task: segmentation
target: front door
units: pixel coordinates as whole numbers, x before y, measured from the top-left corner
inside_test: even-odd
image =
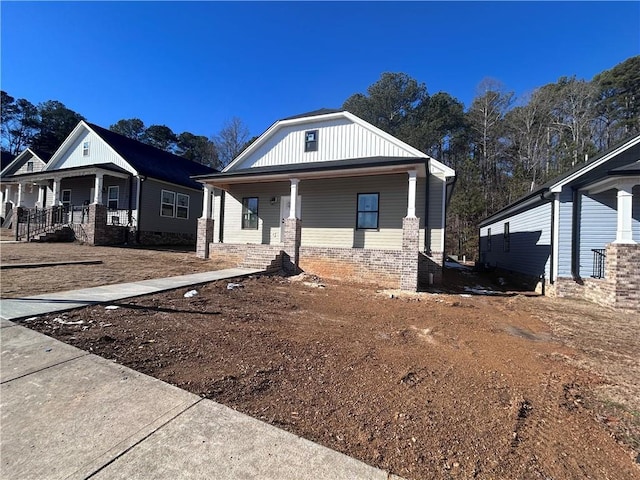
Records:
[[[291,196],[281,196],[280,199],[281,210],[280,212],[281,222],[280,243],[284,242],[284,220],[289,217],[291,204]],[[301,196],[298,196],[297,199],[296,210],[296,214],[297,218],[301,218]]]

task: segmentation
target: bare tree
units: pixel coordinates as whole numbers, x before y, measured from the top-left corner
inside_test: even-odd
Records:
[[[214,144],[218,153],[218,158],[221,168],[227,165],[241,153],[246,146],[250,136],[249,129],[239,117],[234,117],[226,121],[219,133],[212,138]]]

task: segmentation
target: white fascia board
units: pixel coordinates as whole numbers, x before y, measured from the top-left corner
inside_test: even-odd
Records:
[[[557,182],[549,188],[549,191],[553,193],[560,193],[563,187],[572,181],[607,162],[607,161],[634,146],[640,142],[640,135],[638,135],[626,143],[605,155],[598,160],[590,164]]]
[[[83,120],[82,120],[67,137],[51,158],[48,164],[43,171],[53,171],[58,169],[55,167],[69,147],[81,133],[83,128],[84,129],[96,135],[107,147],[111,152],[122,160],[130,169],[132,174],[137,176],[140,173],[116,151],[111,146],[108,142],[107,142],[98,134]]]
[[[0,172],[0,175],[3,176],[6,171],[8,171],[16,165],[21,161],[22,161],[23,156],[26,156],[27,152],[31,152],[29,148],[27,148],[21,152]],[[34,155],[32,151],[31,153]]]
[[[601,193],[607,190],[616,188],[621,185],[626,185],[631,184],[636,185],[640,184],[640,176],[635,176],[622,175],[618,176],[612,176],[590,185],[580,190],[591,195]]]

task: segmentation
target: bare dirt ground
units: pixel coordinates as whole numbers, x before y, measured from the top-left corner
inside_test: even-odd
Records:
[[[122,301],[115,310],[96,306],[59,315],[43,316],[25,325],[233,408],[407,478],[592,479],[640,479],[640,389],[638,315],[619,313],[582,302],[520,295],[472,296],[455,291],[483,280],[469,274],[448,272],[449,293],[402,294],[381,291],[372,286],[310,278],[254,277],[237,281],[244,286],[229,290],[225,281],[195,287],[198,295],[185,298],[186,289]],[[159,277],[169,260],[155,264]]]
[[[104,285],[195,273],[237,266],[226,261],[222,258],[203,260],[196,257],[194,248],[180,247],[171,247],[152,249],[144,249],[128,247],[98,247],[73,243],[1,243],[0,248],[0,260],[3,265],[23,263],[92,260],[100,260],[102,264],[51,266],[32,269],[4,269],[0,271],[0,297],[9,298]]]

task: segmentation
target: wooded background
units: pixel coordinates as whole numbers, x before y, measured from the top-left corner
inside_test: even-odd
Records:
[[[422,151],[456,170],[457,181],[447,215],[447,254],[466,255],[468,259],[475,259],[477,252],[477,226],[479,221],[544,183],[640,131],[640,55],[627,60],[589,80],[562,76],[557,82],[542,86],[519,99],[497,80],[486,79],[481,82],[469,107],[446,92],[429,93],[425,84],[404,73],[385,73],[363,93],[355,93],[344,102],[343,108]],[[1,150],[16,155],[29,146],[46,156],[52,154],[83,117],[58,101],[52,100],[35,105],[24,99],[16,99],[1,91]],[[243,121],[235,116],[227,121],[221,130],[210,137],[184,132],[176,134],[166,125],[145,126],[141,119],[123,119],[108,127],[113,131],[176,154],[220,169],[226,165],[254,140]]]

